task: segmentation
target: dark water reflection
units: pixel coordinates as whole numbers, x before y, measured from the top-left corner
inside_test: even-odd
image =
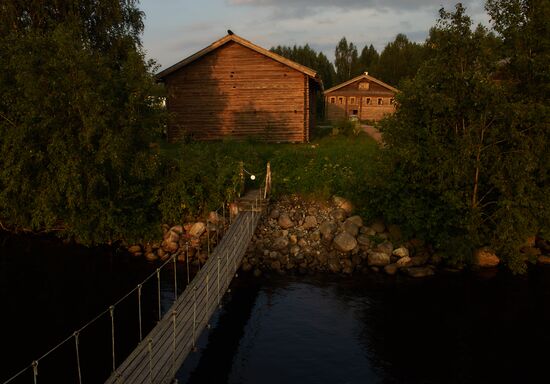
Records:
[[[463,274],[440,274],[424,280],[414,280],[400,276],[393,278],[375,274],[350,277],[327,276],[264,276],[257,278],[243,274],[236,279],[222,309],[215,316],[212,329],[203,333],[199,341],[199,351],[190,355],[178,374],[181,383],[508,383],[549,383],[550,323],[550,268],[535,268],[527,276]],[[0,362],[0,384],[110,305],[156,269],[157,265],[116,253],[110,248],[92,249],[62,246],[57,241],[0,235],[0,324],[2,355]],[[110,318],[105,316],[81,335],[81,360],[85,383],[101,383],[111,370]],[[74,343],[70,342],[39,363],[39,383],[77,383]],[[121,361],[139,339],[136,296],[116,309],[117,361]],[[144,333],[153,326],[157,317],[156,279],[143,288]],[[172,269],[167,269],[162,282],[162,310],[167,310],[173,300]],[[17,383],[32,383],[32,375],[29,370]],[[180,269],[179,290],[184,289],[185,269]]]
[[[62,245],[57,239],[7,235],[0,232],[0,328],[2,355],[0,362],[0,384],[48,351],[118,300],[155,271],[158,265],[133,258],[107,247],[90,249],[83,247]],[[101,383],[109,376],[112,367],[111,320],[108,312],[82,332],[79,337],[80,358],[83,381],[87,383]],[[136,292],[114,309],[116,359],[119,363],[139,341],[138,299]],[[73,339],[39,362],[38,367],[39,383],[77,383],[76,347]],[[156,279],[152,279],[142,287],[142,326],[144,335],[153,327],[158,317],[158,292]],[[162,275],[161,303],[163,312],[169,308],[173,299],[173,270],[170,265]],[[32,372],[29,368],[15,383],[32,383]],[[184,270],[179,270],[181,278],[179,290],[183,289]]]
[[[242,277],[234,287],[231,298],[221,314],[218,323],[204,343],[206,349],[184,365],[179,376],[183,382],[196,383],[471,383],[550,383],[550,367],[547,362],[550,343],[550,269],[536,269],[527,276],[519,277],[500,273],[495,276],[468,274],[441,274],[425,281],[398,277],[393,279],[378,275],[358,276],[351,278],[324,276],[274,276],[258,279]]]

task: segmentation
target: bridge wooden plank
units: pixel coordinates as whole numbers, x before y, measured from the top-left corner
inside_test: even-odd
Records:
[[[228,288],[246,250],[255,229],[260,216],[258,212],[249,211],[240,213],[203,267],[186,288],[175,303],[154,328],[109,378],[105,383],[159,383],[170,382],[192,348],[193,336],[193,306],[196,305],[195,316],[195,341],[199,337],[218,306],[218,257],[220,270],[219,294],[221,299]],[[173,311],[176,310],[176,348],[174,353]],[[153,341],[150,354],[148,343],[149,338]],[[208,292],[207,296],[206,280],[207,276],[209,281]],[[152,370],[152,376],[149,367],[151,363]]]

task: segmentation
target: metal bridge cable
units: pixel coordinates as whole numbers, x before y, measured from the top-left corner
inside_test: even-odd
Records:
[[[115,333],[114,320],[114,305],[110,305],[109,309],[111,320],[111,331],[112,357],[112,370],[114,373],[116,369],[115,356],[115,336],[114,331]]]
[[[2,384],[7,384],[14,380],[14,379],[18,377],[28,370],[30,368],[32,368],[32,364],[28,366],[21,370],[11,377],[6,381]]]
[[[165,267],[170,260],[167,260],[154,272],[145,278],[140,285],[142,285],[156,275],[157,275],[158,285],[159,309],[159,321],[161,317],[160,288],[160,270]],[[42,355],[42,356],[35,360],[37,364],[41,360],[45,358],[55,351],[74,337],[74,332],[73,333],[60,342],[55,346]],[[110,308],[108,308],[100,313],[89,321],[84,325],[77,330],[75,332],[80,333],[99,319],[107,313],[110,312]],[[18,372],[6,381],[3,382],[3,384],[7,384],[9,383],[22,374],[29,368],[33,368],[33,372],[35,371],[32,364],[24,368]],[[113,306],[117,305],[130,296],[138,287],[137,286],[117,301]],[[176,255],[180,253],[177,251]]]
[[[33,374],[34,384],[37,384],[38,368],[38,361],[36,360],[32,362]]]
[[[187,243],[186,246],[186,266],[187,272],[186,270],[187,276],[187,285],[189,285],[190,281],[189,263],[189,243]]]
[[[174,302],[176,302],[178,297],[177,288],[177,258],[176,254],[173,258],[174,278]]]
[[[161,295],[160,276],[160,270],[158,267],[156,271],[157,279],[157,284],[158,302],[158,321],[160,321],[162,317],[161,314]]]
[[[79,332],[74,332],[75,343],[76,355],[77,366],[78,378],[78,383],[81,384],[82,384],[81,366],[80,364],[79,345]]]
[[[138,287],[138,304],[139,332],[139,337],[140,343],[142,340],[142,309],[141,302],[142,288],[142,284],[139,284]]]

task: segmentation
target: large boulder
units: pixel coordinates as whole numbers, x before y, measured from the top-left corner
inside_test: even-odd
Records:
[[[393,250],[392,255],[396,256],[400,258],[407,257],[409,256],[409,252],[407,248],[403,247],[396,248],[398,249]]]
[[[474,265],[482,268],[487,267],[495,267],[499,265],[500,260],[492,250],[486,247],[477,249],[474,253]]]
[[[344,252],[348,252],[352,250],[357,246],[357,242],[354,236],[346,232],[343,232],[339,234],[334,238],[334,245],[337,250]]]
[[[340,208],[336,208],[330,212],[330,216],[334,219],[341,222],[345,220],[347,216],[347,212],[344,209]]]
[[[376,247],[376,251],[388,254],[388,256],[391,256],[394,248],[392,243],[388,241],[384,241]]]
[[[370,237],[364,234],[360,234],[357,238],[357,241],[360,246],[366,247],[370,246],[371,242]]]
[[[164,251],[168,253],[173,253],[177,251],[179,246],[177,242],[171,242],[164,240],[161,244],[161,246]]]
[[[333,196],[333,201],[336,207],[340,208],[346,211],[347,214],[351,214],[352,210],[353,212],[353,207],[352,203],[348,200],[342,197],[338,196]]]
[[[377,220],[371,224],[370,227],[371,228],[377,233],[382,233],[385,231],[386,227],[383,221],[381,220]]]
[[[345,221],[349,221],[352,222],[359,227],[359,228],[363,226],[363,222],[362,218],[358,215],[355,215],[350,217]]]
[[[309,215],[311,216],[306,216],[302,227],[305,229],[308,229],[313,228],[317,226],[317,220],[315,216]]]
[[[133,245],[128,248],[128,252],[132,254],[141,253],[142,251],[141,246],[139,245]]]
[[[346,220],[343,225],[344,231],[355,237],[358,235],[359,231],[359,227],[352,221]]]
[[[163,239],[168,242],[179,242],[180,238],[180,234],[178,232],[170,230],[164,234]]]
[[[284,213],[283,213],[279,216],[278,221],[278,223],[281,228],[286,229],[292,228],[294,225],[293,221],[290,218],[288,214]]]
[[[411,277],[418,278],[434,275],[434,271],[432,268],[428,267],[409,267],[407,268],[403,268],[402,271],[404,271],[407,275]]]
[[[319,228],[319,232],[321,233],[323,239],[325,239],[329,241],[333,239],[333,236],[337,229],[337,225],[334,222],[330,221],[326,221],[321,224]]]
[[[403,256],[405,257],[401,257],[398,261],[397,259],[396,265],[400,268],[408,266],[412,265],[411,264],[411,257],[407,256]]]
[[[193,237],[199,237],[205,232],[206,228],[206,227],[205,223],[201,222],[195,222],[189,229],[188,234]]]
[[[389,275],[393,275],[397,272],[398,268],[399,267],[395,264],[389,264],[384,267],[384,271]]]
[[[369,252],[368,255],[367,261],[369,266],[378,266],[383,267],[389,264],[390,264],[390,254],[385,253],[381,252]]]

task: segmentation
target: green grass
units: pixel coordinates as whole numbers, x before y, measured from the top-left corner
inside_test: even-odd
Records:
[[[161,152],[172,168],[167,174],[168,181],[160,197],[161,210],[166,220],[175,222],[185,214],[195,214],[217,207],[223,200],[229,200],[235,196],[240,188],[240,183],[238,175],[239,163],[242,161],[246,170],[257,177],[254,181],[246,173],[246,188],[258,188],[265,178],[266,162],[271,162],[273,193],[274,197],[295,193],[308,197],[327,198],[335,194],[348,198],[359,207],[368,171],[378,151],[378,145],[367,135],[361,134],[357,136],[326,136],[315,140],[308,144],[273,144],[250,141],[195,142],[178,144],[161,144]]]

